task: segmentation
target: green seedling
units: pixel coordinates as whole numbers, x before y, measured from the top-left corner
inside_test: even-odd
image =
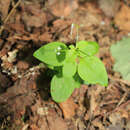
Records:
[[[80,41],[76,43],[76,46],[72,45],[70,45],[67,47],[64,43],[60,42],[52,42],[45,45],[40,48],[36,51],[34,53],[34,57],[41,61],[45,63],[47,67],[57,72],[52,78],[51,83],[51,95],[54,101],[58,102],[62,102],[69,98],[75,88],[79,88],[83,80],[89,84],[98,84],[102,86],[107,86],[108,82],[108,78],[106,70],[103,63],[102,63],[100,59],[95,56],[95,55],[99,50],[99,46],[96,42]]]

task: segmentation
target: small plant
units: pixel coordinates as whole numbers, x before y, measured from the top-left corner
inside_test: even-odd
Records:
[[[49,43],[41,47],[41,48],[34,52],[34,57],[35,57],[46,64],[50,69],[56,70],[57,73],[54,75],[51,81],[51,95],[53,99],[57,102],[62,102],[66,100],[71,95],[75,88],[79,88],[83,80],[89,84],[99,84],[103,86],[107,86],[108,82],[108,78],[106,70],[103,63],[102,63],[100,59],[94,56],[97,52],[98,52],[99,48],[98,44],[96,42],[80,41],[76,43],[76,48],[74,45],[70,45],[67,47],[64,43],[60,42],[55,42]]]

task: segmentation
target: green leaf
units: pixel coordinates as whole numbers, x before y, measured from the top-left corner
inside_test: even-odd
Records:
[[[67,77],[72,77],[76,72],[77,68],[76,57],[77,57],[75,49],[70,50],[66,51],[66,59],[63,66],[63,75]]]
[[[63,43],[59,42],[51,42],[53,43],[49,43],[43,46],[36,51],[34,52],[33,56],[40,60],[41,61],[49,65],[56,66],[61,66],[63,63],[65,59],[66,55],[67,46]],[[60,50],[57,49],[60,48]],[[57,54],[61,53],[60,54],[60,55]]]
[[[75,60],[75,62],[71,61],[73,62],[65,62],[63,66],[63,76],[70,77],[71,77],[75,74],[77,69],[77,64]]]
[[[76,48],[78,48],[80,52],[81,57],[83,57],[87,55],[91,56],[96,54],[97,53],[99,49],[99,45],[95,42],[89,41],[80,41],[76,43]]]
[[[66,53],[66,61],[69,62],[73,62],[71,61],[75,62],[77,57],[77,52],[76,51],[72,49],[73,50],[67,50]]]
[[[61,77],[56,75],[52,78],[51,85],[51,95],[54,101],[58,102],[62,102],[64,101],[71,96],[71,95],[74,90],[74,88],[79,86],[79,82],[75,81],[73,77]]]
[[[81,59],[79,64],[78,65],[78,73],[81,78],[91,84],[99,84],[103,86],[107,86],[108,84],[108,78],[107,73],[105,69],[104,65],[97,57],[93,56],[89,57],[86,57]]]
[[[69,45],[69,48],[72,50],[76,49],[75,48],[75,46],[73,45]]]
[[[114,67],[114,71],[116,71],[120,73],[124,80],[130,81],[130,38],[123,38],[122,40],[117,42],[117,43],[112,45],[110,49],[111,53],[115,60],[115,63],[113,69]]]

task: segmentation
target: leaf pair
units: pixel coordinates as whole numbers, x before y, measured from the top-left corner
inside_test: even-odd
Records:
[[[97,57],[92,56],[90,57],[86,57],[80,60],[80,62],[78,66],[78,73],[81,78],[85,81],[87,81],[87,83],[92,84],[99,84],[103,86],[107,86],[108,82],[108,80],[107,73],[103,64]]]
[[[85,55],[89,56],[92,56],[96,54],[98,52],[99,48],[98,44],[96,42],[88,41],[90,42],[85,41],[81,41],[77,43],[76,44],[76,48],[80,49],[79,50],[80,56],[87,56]]]

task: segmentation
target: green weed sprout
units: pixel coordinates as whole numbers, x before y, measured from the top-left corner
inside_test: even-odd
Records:
[[[82,82],[83,81],[84,81],[90,84],[98,84],[102,86],[107,86],[108,84],[108,78],[106,70],[101,60],[94,55],[99,51],[99,46],[96,42],[88,41],[80,41],[76,43],[76,46],[72,45],[70,45],[67,47],[65,43],[59,42],[52,42],[45,45],[40,48],[33,53],[34,57],[43,62],[50,68],[50,69],[58,71],[57,72],[52,78],[51,83],[51,95],[54,101],[58,102],[62,102],[66,100],[66,99],[70,97],[75,88],[79,88]]]

